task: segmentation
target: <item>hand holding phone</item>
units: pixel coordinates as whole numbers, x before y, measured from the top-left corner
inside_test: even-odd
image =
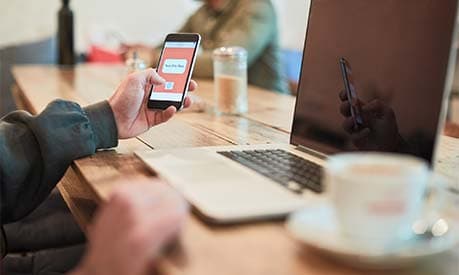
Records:
[[[165,122],[172,118],[177,109],[171,106],[164,110],[156,110],[148,109],[146,102],[148,98],[151,85],[160,85],[164,82],[154,69],[151,68],[146,70],[132,73],[121,82],[113,95],[107,100],[112,110],[120,139],[132,138],[146,131],[152,127]],[[184,109],[188,107],[192,104],[190,97],[185,97],[183,104]],[[191,79],[189,86],[189,91],[195,90],[198,84]]]
[[[161,85],[153,85],[150,92],[148,103],[148,108],[164,110],[171,106],[175,106],[178,111],[183,105],[187,93],[199,46],[201,38],[199,34],[174,33],[167,35],[164,44],[157,69],[158,74],[165,79],[165,83]]]
[[[350,112],[354,122],[354,130],[358,130],[363,128],[364,124],[361,108],[358,102],[358,98],[352,76],[352,71],[348,61],[344,58],[340,58],[339,62],[344,84],[347,99],[350,105]]]

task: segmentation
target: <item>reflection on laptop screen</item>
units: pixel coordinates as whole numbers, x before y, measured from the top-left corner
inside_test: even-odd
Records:
[[[302,71],[292,132],[292,144],[305,146],[317,151],[330,154],[346,151],[380,151],[412,154],[431,161],[440,117],[452,42],[458,0],[389,0],[379,1],[357,0],[312,0],[303,59]]]

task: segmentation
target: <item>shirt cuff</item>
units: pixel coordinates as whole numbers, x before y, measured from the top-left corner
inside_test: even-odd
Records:
[[[118,132],[113,112],[108,102],[107,101],[103,101],[86,107],[85,106],[84,110],[91,124],[94,134],[96,148],[100,149],[116,147],[118,144]]]

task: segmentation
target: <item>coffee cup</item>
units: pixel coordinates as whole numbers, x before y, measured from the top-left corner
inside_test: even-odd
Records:
[[[411,226],[425,214],[426,209],[434,207],[426,202],[426,194],[427,190],[435,189],[441,193],[441,177],[431,172],[427,163],[423,160],[413,157],[404,155],[381,153],[346,153],[332,156],[326,164],[325,173],[325,186],[334,209],[341,233],[345,236],[351,245],[372,251],[385,250],[398,246],[404,241],[410,240],[414,234]]]

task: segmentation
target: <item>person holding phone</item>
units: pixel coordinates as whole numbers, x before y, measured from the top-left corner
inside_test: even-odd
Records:
[[[110,99],[84,108],[73,102],[58,100],[51,102],[41,114],[35,116],[23,111],[17,111],[9,114],[0,120],[0,194],[1,223],[0,250],[2,258],[7,250],[3,228],[4,224],[19,220],[36,208],[48,195],[62,177],[73,160],[94,154],[98,149],[116,147],[119,139],[133,138],[154,126],[168,121],[178,111],[174,105],[161,110],[152,110],[147,107],[148,93],[153,85],[162,85],[166,82],[152,68],[141,72],[131,74],[123,80]],[[161,247],[176,235],[186,217],[187,207],[182,198],[164,184],[149,182],[122,188],[114,193],[107,204],[100,210],[95,222],[89,233],[89,247],[85,258],[76,270],[74,274],[143,274],[150,269],[155,256],[161,251]],[[60,262],[38,257],[30,259],[30,270],[23,265],[20,274],[59,274],[68,267],[62,267]],[[182,104],[186,108],[191,105],[191,99],[185,98]],[[9,258],[2,259],[1,268],[7,268]],[[194,90],[198,84],[191,80],[189,90]]]

